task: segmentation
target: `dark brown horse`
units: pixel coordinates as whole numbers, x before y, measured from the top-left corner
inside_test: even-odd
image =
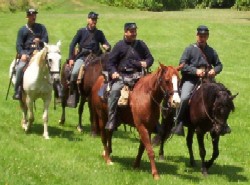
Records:
[[[233,100],[237,95],[232,95],[231,93],[223,84],[219,83],[212,82],[210,83],[202,83],[194,93],[190,100],[189,108],[187,111],[186,116],[184,120],[185,125],[188,129],[188,133],[186,139],[186,143],[189,151],[190,161],[190,166],[195,166],[195,162],[192,148],[193,140],[194,133],[196,132],[199,148],[199,152],[201,159],[202,166],[201,169],[203,175],[208,175],[208,169],[211,167],[215,160],[219,155],[219,141],[222,130],[225,128],[230,112],[235,110]],[[206,152],[204,144],[204,137],[207,132],[209,132],[212,139],[213,152],[210,160],[205,161]],[[173,126],[173,121],[174,113],[169,110],[164,113],[167,116],[163,119],[164,125],[168,125],[168,129]],[[164,155],[163,150],[163,145],[165,138],[161,141],[160,154],[161,159]],[[169,129],[166,135],[165,133],[165,137],[169,137],[170,130]]]
[[[79,114],[77,129],[81,132],[83,131],[82,122],[82,114],[84,110],[84,105],[86,101],[91,99],[91,89],[97,79],[102,73],[102,72],[106,67],[106,62],[107,64],[109,54],[105,53],[98,57],[94,55],[89,55],[85,63],[85,67],[84,71],[83,78],[79,86],[79,91],[77,95],[80,99],[80,103],[78,107],[78,116]],[[64,95],[62,99],[62,111],[61,118],[59,121],[60,125],[65,123],[65,108],[67,105],[67,100],[69,96],[69,90],[68,85],[70,73],[70,69],[67,63],[67,61],[63,66],[62,71],[61,80],[63,87]],[[99,131],[91,125],[92,134],[95,134]],[[89,100],[88,103],[89,109],[91,109],[91,104]],[[90,110],[90,122],[92,119],[92,115]]]
[[[124,123],[136,127],[139,133],[140,137],[140,144],[134,166],[136,168],[140,166],[141,158],[144,151],[146,149],[150,161],[152,174],[154,179],[159,179],[159,175],[155,163],[154,156],[154,152],[150,140],[151,134],[154,130],[159,119],[160,113],[161,101],[165,98],[171,99],[171,104],[173,107],[177,103],[179,103],[179,97],[176,89],[179,78],[177,69],[173,67],[160,64],[159,68],[156,72],[147,75],[139,80],[135,85],[133,89],[129,95],[129,105],[118,109],[118,119],[120,123]],[[102,85],[103,85],[104,79],[103,77],[99,77],[92,89],[92,101],[93,121],[99,126],[101,135],[101,139],[104,147],[103,156],[107,164],[112,164],[112,159],[111,161],[110,155],[112,152],[112,141],[111,143],[112,135],[112,131],[105,131],[105,125],[108,119],[107,114],[108,112],[106,103],[102,101],[100,97],[98,96],[98,92]]]

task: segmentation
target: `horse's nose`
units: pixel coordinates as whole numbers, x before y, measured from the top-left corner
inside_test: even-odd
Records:
[[[178,93],[174,93],[173,98],[173,102],[177,104],[180,104],[180,97]]]

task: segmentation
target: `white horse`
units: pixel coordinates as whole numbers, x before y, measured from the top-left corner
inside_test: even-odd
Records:
[[[45,139],[49,139],[48,126],[48,111],[51,100],[53,87],[53,82],[60,79],[60,64],[61,60],[60,47],[61,43],[60,41],[55,45],[49,45],[45,44],[44,48],[36,53],[31,59],[27,68],[24,73],[23,79],[23,83],[22,100],[20,100],[20,104],[22,111],[23,117],[21,123],[23,129],[27,132],[34,121],[33,105],[36,99],[41,98],[44,104],[43,120],[44,124],[44,131],[43,135]]]

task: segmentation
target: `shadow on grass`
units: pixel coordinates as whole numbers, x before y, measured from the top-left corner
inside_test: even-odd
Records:
[[[56,127],[52,126],[48,126],[48,128],[49,136],[53,138],[54,137],[65,138],[69,140],[70,141],[82,141],[82,139],[78,137],[74,133],[73,131],[69,131]],[[43,123],[34,123],[27,134],[35,134],[41,136],[43,135],[43,132],[44,128]]]
[[[188,158],[181,156],[168,156],[164,161],[160,161],[156,160],[156,166],[160,175],[166,174],[174,176],[178,176],[178,178],[182,178],[184,180],[190,180],[194,182],[199,182],[203,180],[204,176],[202,175],[200,170],[201,168],[200,162],[196,161],[197,164],[196,167],[191,167],[189,164],[189,158]],[[227,178],[229,182],[248,182],[248,178],[247,177],[240,174],[240,173],[244,171],[244,169],[240,167],[231,165],[221,165],[215,164],[208,170],[209,174],[207,178],[214,175],[219,176],[223,176]],[[114,163],[119,163],[123,168],[123,170],[129,170],[127,171],[133,170],[137,170],[133,168],[133,164],[136,156],[132,157],[126,157],[112,156],[112,159]],[[150,162],[148,161],[143,160],[142,159],[140,168],[138,170],[144,172],[151,174],[151,169]],[[185,163],[185,168],[183,172],[180,172],[179,167],[181,163]]]

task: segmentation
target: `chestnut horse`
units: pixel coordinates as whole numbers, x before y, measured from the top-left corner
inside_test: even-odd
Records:
[[[190,159],[190,165],[195,167],[195,162],[192,148],[193,140],[194,133],[196,132],[199,148],[199,152],[201,159],[201,170],[202,174],[206,176],[208,173],[208,169],[211,167],[215,160],[219,155],[219,140],[221,135],[222,129],[224,129],[228,119],[230,112],[234,111],[235,107],[234,106],[233,99],[238,95],[232,95],[231,93],[223,84],[219,83],[212,82],[210,83],[203,83],[199,86],[191,97],[189,107],[185,116],[184,120],[184,124],[188,129],[188,133],[186,139],[186,143],[188,148]],[[207,132],[209,132],[212,139],[213,152],[210,160],[205,161],[205,157],[206,153],[204,142],[204,137]],[[163,124],[168,126],[168,133],[173,125],[174,114],[169,110],[164,113],[166,116],[163,120]],[[166,138],[164,138],[161,143],[160,150],[160,157],[162,158],[164,154],[163,149],[163,144]],[[166,134],[165,133],[165,137],[169,137],[169,134]]]
[[[133,89],[129,94],[129,105],[125,107],[118,108],[118,115],[119,125],[121,122],[135,127],[138,131],[140,136],[140,143],[137,156],[134,165],[135,168],[139,167],[140,165],[141,158],[145,149],[146,149],[150,161],[152,174],[154,179],[159,179],[159,175],[156,167],[154,157],[155,157],[153,149],[150,140],[151,134],[154,130],[159,119],[160,114],[161,102],[164,98],[168,98],[171,102],[171,106],[176,106],[180,101],[177,88],[179,86],[177,85],[179,78],[178,71],[175,67],[160,65],[159,69],[155,72],[147,75],[139,79],[139,80],[135,85]],[[93,121],[97,124],[100,129],[102,143],[104,148],[103,157],[107,164],[112,164],[112,161],[110,155],[112,152],[112,131],[105,130],[105,125],[108,118],[108,114],[107,103],[102,100],[98,95],[98,92],[104,82],[104,77],[100,76],[94,85],[92,89],[92,101]]]
[[[84,105],[87,100],[87,99],[91,100],[91,89],[93,85],[97,79],[102,73],[102,72],[106,67],[106,62],[107,64],[109,53],[105,53],[100,56],[100,57],[90,54],[86,60],[87,60],[85,66],[84,72],[83,79],[79,86],[79,90],[80,102],[78,109],[78,123],[77,127],[78,131],[82,132],[83,131],[82,122],[82,116],[84,108]],[[62,99],[62,111],[61,118],[58,122],[63,125],[64,124],[66,119],[65,116],[65,109],[67,105],[67,100],[69,96],[69,91],[68,84],[70,76],[70,70],[68,65],[66,61],[62,68],[61,80],[63,87],[63,95],[64,95]],[[91,124],[92,128],[92,134],[96,134],[97,130]],[[88,103],[89,109],[91,109],[91,104],[89,100]],[[92,120],[91,111],[90,112],[90,121]]]

